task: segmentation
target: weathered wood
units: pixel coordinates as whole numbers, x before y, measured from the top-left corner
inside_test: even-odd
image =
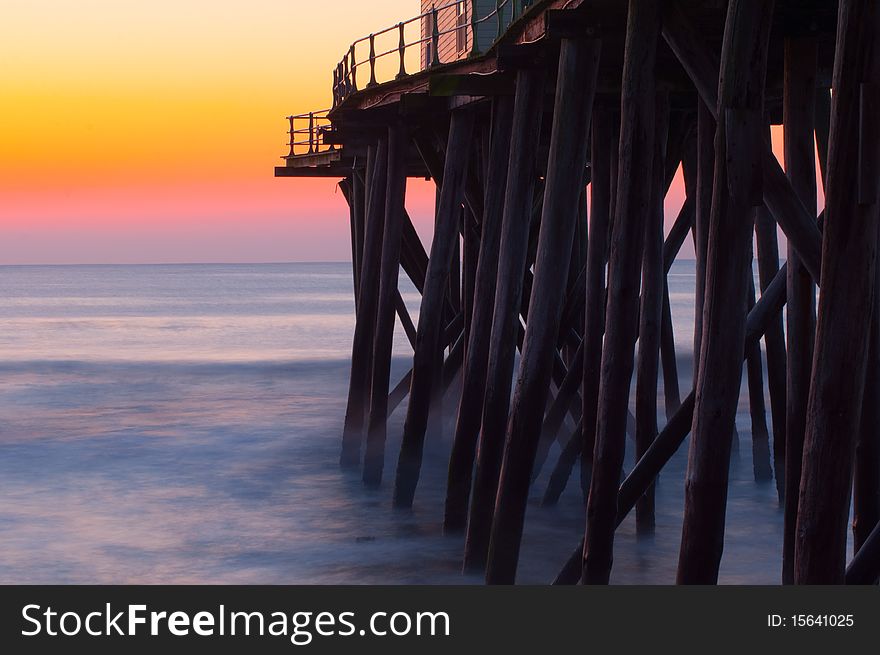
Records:
[[[516,88],[499,257],[492,322],[479,446],[465,543],[464,568],[469,571],[482,571],[485,567],[503,448],[504,433],[510,398],[511,382],[521,306],[534,192],[536,187],[537,148],[543,105],[545,73],[542,67],[520,69],[517,74]]]
[[[754,206],[760,204],[762,177],[759,163],[763,140],[763,101],[767,51],[774,3],[763,0],[731,0],[728,6],[719,84],[715,168],[706,275],[706,293],[704,300],[701,349],[685,493],[684,519],[677,580],[684,584],[715,584],[723,548],[730,454],[742,373],[747,295],[751,256]]]
[[[582,426],[580,448],[569,453],[569,457],[564,460],[565,450],[551,478],[545,497],[545,503],[556,502],[569,476],[574,462],[570,455],[581,454],[582,484],[585,490],[589,488],[591,478],[598,408],[598,399],[605,318],[606,296],[606,273],[612,217],[612,206],[617,175],[617,160],[618,144],[612,133],[617,121],[609,110],[598,107],[593,116],[591,146],[592,176],[590,218],[586,272],[584,347]]]
[[[396,313],[400,321],[402,327],[412,348],[415,349],[416,343],[416,329],[402,296],[398,290],[395,295],[394,304]]]
[[[420,294],[423,292],[428,259],[423,246],[408,214],[405,213],[402,240],[402,247],[401,266]]]
[[[831,112],[831,96],[829,88],[818,89],[816,94],[815,115],[815,133],[817,152],[823,192],[825,188],[827,177],[827,160]]]
[[[462,262],[461,251],[461,239],[457,237],[461,231],[460,227],[453,243],[453,250],[448,284],[450,301],[455,311],[462,311],[462,303],[461,266]],[[459,211],[459,225],[463,225],[465,217],[466,209],[462,206]],[[469,322],[468,318],[465,322],[465,325]]]
[[[616,172],[612,156],[617,144],[612,137],[613,117],[607,108],[596,106],[593,113],[591,141],[591,184],[587,259],[584,272],[585,282],[584,304],[585,310],[584,337],[582,343],[582,417],[566,442],[548,481],[542,504],[549,507],[557,502],[568,481],[575,463],[582,454],[586,464],[582,484],[588,489],[592,462],[592,447],[594,443],[602,347],[605,319],[605,275],[611,219],[611,182]],[[585,425],[590,425],[587,437]],[[583,446],[586,438],[590,446]]]
[[[877,524],[867,538],[846,569],[845,578],[846,584],[876,584],[880,574],[880,524]]]
[[[681,404],[681,399],[678,372],[678,364],[675,351],[674,332],[667,277],[688,233],[694,225],[694,189],[688,188],[685,200],[663,244],[663,289],[660,344],[660,357],[663,375],[664,401],[667,420],[672,416]]]
[[[556,440],[564,421],[565,416],[575,400],[580,403],[581,399],[578,395],[578,388],[582,385],[583,371],[584,342],[581,341],[571,358],[563,381],[559,388],[556,396],[550,404],[540,430],[540,436],[531,478],[533,480],[538,476],[552,445]]]
[[[344,198],[349,208],[350,238],[352,265],[353,295],[355,303],[355,312],[357,311],[359,270],[357,264],[357,253],[356,236],[355,232],[356,228],[356,212],[354,196],[354,175],[352,174],[339,182],[338,187]]]
[[[786,235],[794,244],[814,280],[818,280],[821,260],[821,237],[813,217],[805,209],[785,176],[768,143],[764,142],[755,154],[756,159],[751,162],[758,170],[753,173],[760,173],[761,190],[765,203]],[[678,1],[664,4],[663,25],[663,36],[685,70],[691,78],[701,98],[716,120],[724,119],[719,113],[718,92],[719,69],[717,57],[704,43],[699,31],[684,13]]]
[[[352,214],[353,240],[352,244],[353,250],[354,290],[356,300],[358,294],[363,257],[366,202],[365,182],[361,170],[355,170],[352,176],[352,190],[353,210]],[[366,163],[369,165],[369,156]]]
[[[400,296],[398,289],[400,250],[406,187],[405,160],[409,138],[403,126],[391,126],[388,131],[387,150],[386,198],[376,318],[373,348],[370,403],[363,474],[363,482],[369,486],[378,486],[381,480],[384,463],[390,375],[396,304]]]
[[[815,332],[815,286],[795,249],[789,245],[788,249],[786,321],[787,327],[786,434],[785,442],[784,495],[783,584],[793,583],[794,549],[798,496]],[[800,199],[809,211],[815,211],[817,195],[814,142],[817,44],[814,36],[785,39],[784,115],[784,145],[786,173]]]
[[[465,213],[465,224],[462,231],[462,309],[464,316],[464,323],[465,345],[466,350],[472,328],[474,313],[477,268],[479,256],[481,233],[480,223],[468,209]]]
[[[769,433],[766,421],[766,414],[764,398],[764,381],[762,356],[759,341],[749,341],[745,348],[751,427],[752,454],[754,479],[758,482],[769,482],[773,475],[770,459]],[[755,289],[753,277],[750,275],[747,296],[748,310],[755,306]]]
[[[460,365],[456,363],[463,357],[464,346],[462,336],[461,322],[458,315],[453,321],[448,324],[444,331],[443,341],[444,347],[450,347],[450,352],[443,364],[443,375],[444,385],[448,387],[448,382],[454,375],[456,368]],[[389,394],[388,407],[388,416],[390,416],[408,395],[411,384],[412,369],[411,367]]]
[[[694,410],[695,396],[693,389],[685,398],[677,411],[661,431],[648,450],[639,460],[621,484],[618,495],[616,525],[620,525],[635,506],[636,502],[680,447],[690,432]],[[759,300],[749,313],[746,323],[745,343],[759,340],[773,321],[777,319],[784,305],[785,299],[787,266],[783,265]],[[555,580],[553,584],[574,584],[581,576],[584,540],[580,541]]]
[[[874,302],[861,419],[856,444],[853,483],[853,540],[854,552],[858,553],[867,541],[870,533],[880,521],[880,266],[875,267]]]
[[[782,503],[785,495],[786,387],[786,345],[783,324],[783,317],[781,313],[768,327],[764,336],[767,360],[767,379],[771,411],[773,435],[773,462],[778,500]],[[767,287],[775,277],[779,270],[779,257],[777,241],[777,226],[768,209],[762,205],[755,210],[755,229],[759,282],[762,294],[766,292]]]
[[[552,359],[555,349],[570,258],[558,254],[571,251],[587,157],[588,137],[602,41],[592,38],[562,39],[559,58],[558,77],[540,233],[529,312],[518,380],[511,407],[487,563],[487,582],[491,584],[511,584],[515,578],[530,478],[552,371]]]
[[[584,550],[583,580],[587,583],[608,584],[611,568],[619,476],[624,457],[626,412],[633,366],[633,346],[637,332],[639,274],[645,223],[653,210],[650,185],[643,182],[651,179],[654,155],[655,65],[660,23],[660,3],[654,0],[629,0],[621,92],[621,121],[615,214],[611,237],[605,336],[602,359],[593,467],[587,512],[586,542]]]
[[[716,123],[711,111],[702,99],[698,99],[697,154],[696,160],[697,169],[695,195],[695,227],[694,231],[695,241],[695,310],[693,364],[693,380],[695,385],[698,375],[703,327],[703,313],[705,293],[707,259],[712,198],[714,181],[715,141]]]
[[[421,467],[424,442],[436,373],[442,353],[440,342],[443,301],[446,294],[454,247],[458,237],[458,220],[463,199],[470,141],[473,129],[474,115],[469,109],[464,108],[453,111],[450,123],[439,206],[419,318],[416,350],[414,355],[412,383],[397,468],[393,502],[396,507],[410,507],[413,501]]]
[[[498,266],[507,172],[510,156],[510,143],[513,112],[513,98],[501,97],[494,100],[489,159],[483,206],[482,231],[476,268],[474,311],[466,351],[462,389],[449,464],[444,521],[444,531],[451,532],[463,530],[466,526],[475,455],[483,406]]]
[[[365,425],[365,415],[369,401],[370,380],[372,365],[372,349],[379,290],[379,274],[385,207],[385,197],[387,173],[387,139],[381,139],[378,144],[368,181],[370,190],[366,218],[364,249],[359,295],[358,311],[356,316],[352,350],[350,383],[344,424],[340,465],[349,468],[358,466]]]
[[[870,148],[870,161],[876,162],[880,140],[873,134],[860,133],[860,114],[862,95],[875,93],[880,74],[880,50],[875,46],[880,34],[880,7],[871,0],[840,0],[833,80],[833,98],[827,169],[826,212],[823,245],[823,263],[811,387],[809,395],[795,544],[794,582],[798,584],[843,583],[846,559],[846,526],[849,510],[855,436],[860,418],[871,322],[864,320],[872,311],[878,216],[877,193],[869,204],[859,192],[860,166],[869,159],[852,155]],[[880,171],[874,171],[875,193]]]
[[[660,353],[660,360],[663,377],[664,402],[665,412],[667,419],[673,415],[680,405],[681,401],[681,395],[678,374],[678,365],[675,348],[674,331],[667,279],[664,275],[663,286],[661,316]]]
[[[663,189],[664,159],[668,128],[669,100],[665,93],[658,91],[655,114],[654,149],[651,210],[646,215],[642,261],[642,282],[639,313],[638,358],[636,368],[635,412],[636,422],[636,458],[641,457],[656,437],[658,431],[657,420],[657,396],[660,338],[665,282],[663,255],[664,197]],[[636,530],[639,535],[653,534],[655,526],[654,489],[652,484],[636,504]]]

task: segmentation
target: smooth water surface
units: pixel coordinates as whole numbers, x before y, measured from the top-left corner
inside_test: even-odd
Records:
[[[461,539],[441,536],[446,442],[431,444],[413,512],[394,512],[390,506],[390,484],[404,412],[400,407],[390,420],[386,483],[380,491],[364,491],[357,474],[340,472],[337,461],[348,378],[353,312],[350,264],[283,264],[275,265],[88,266],[0,267],[0,548],[0,583],[451,583],[480,581],[459,575]],[[753,482],[746,397],[742,398],[739,417],[740,445],[733,464],[722,583],[775,583],[779,578],[782,521],[773,486]],[[684,446],[659,480],[657,534],[651,541],[636,541],[632,517],[618,530],[613,583],[671,583],[677,565],[686,454]],[[518,582],[549,583],[581,535],[584,517],[582,495],[572,482],[556,509],[539,507],[547,473],[533,487]],[[676,262],[669,279],[683,396],[690,388],[694,263]],[[392,385],[406,372],[412,354],[403,333],[396,334]],[[418,295],[404,284],[404,295],[416,320]]]

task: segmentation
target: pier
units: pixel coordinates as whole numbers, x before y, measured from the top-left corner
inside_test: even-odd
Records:
[[[356,312],[346,413],[341,419],[341,466],[358,471],[367,487],[388,486],[398,510],[416,503],[426,442],[437,434],[443,404],[454,411],[444,519],[444,532],[462,542],[462,570],[483,573],[488,584],[514,584],[529,495],[540,469],[551,471],[542,504],[552,506],[569,484],[584,496],[584,538],[560,566],[557,584],[607,584],[612,570],[615,529],[633,511],[640,536],[654,533],[653,481],[678,449],[689,443],[678,579],[681,584],[716,584],[724,545],[729,466],[744,370],[750,411],[755,482],[775,485],[785,524],[781,584],[874,584],[880,575],[880,273],[877,260],[880,213],[880,5],[874,0],[518,0],[450,2],[423,3],[421,14],[351,43],[329,78],[333,107],[289,117],[290,148],[275,176],[337,179],[348,203]],[[696,254],[693,389],[679,385],[667,275],[687,239]],[[423,245],[403,204],[409,178],[430,178],[438,188],[433,238]],[[392,338],[398,321],[413,347],[411,368],[400,380],[391,379]],[[406,406],[395,470],[385,470],[389,414]],[[687,196],[677,217],[664,223],[664,200],[680,168]],[[422,296],[417,320],[412,319],[397,287],[401,269]],[[782,126],[784,157],[778,159],[771,147],[771,126]],[[634,441],[637,463],[621,477],[627,438]]]

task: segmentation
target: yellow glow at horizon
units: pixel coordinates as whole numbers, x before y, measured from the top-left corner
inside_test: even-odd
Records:
[[[286,115],[328,107],[333,69],[353,39],[419,12],[416,0],[309,2],[302,0],[153,0],[149,3],[124,0],[4,0],[0,49],[0,188],[20,191],[55,186],[112,186],[134,182],[180,184],[195,180],[261,178],[271,182],[271,168],[285,151]]]

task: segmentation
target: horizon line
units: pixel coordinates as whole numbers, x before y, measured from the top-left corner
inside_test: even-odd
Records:
[[[62,262],[48,263],[44,262],[26,263],[0,263],[0,268],[19,267],[63,267],[86,266],[101,266],[105,267],[126,266],[239,266],[309,264],[352,264],[351,260],[299,260],[297,261],[264,261],[242,262],[225,262],[221,261],[211,262],[82,262]],[[695,261],[694,257],[678,257],[675,261]]]

